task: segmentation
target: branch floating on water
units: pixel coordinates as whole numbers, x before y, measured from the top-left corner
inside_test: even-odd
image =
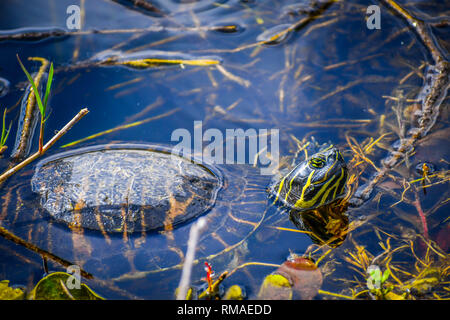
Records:
[[[90,111],[86,107],[85,109],[80,110],[78,114],[71,120],[55,135],[43,146],[42,152],[37,152],[15,166],[9,169],[0,175],[0,184],[4,182],[8,178],[41,156],[54,144],[64,135],[82,118]]]

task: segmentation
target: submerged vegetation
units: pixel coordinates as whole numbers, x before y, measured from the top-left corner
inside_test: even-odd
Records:
[[[436,37],[441,27],[448,28],[448,18],[429,18],[404,1],[382,0],[383,8],[406,25],[387,36],[373,33],[339,61],[335,33],[324,41],[323,34],[336,26],[336,34],[345,34],[341,23],[347,12],[358,12],[346,18],[358,24],[366,6],[357,1],[310,1],[283,6],[276,0],[273,5],[282,13],[272,26],[274,18],[264,10],[242,1],[248,30],[261,32],[246,43],[230,41],[244,29],[236,23],[202,26],[195,10],[186,9],[195,26],[153,26],[149,28],[80,31],[47,30],[2,34],[0,41],[32,41],[67,36],[77,38],[71,64],[52,63],[41,57],[27,58],[42,63],[34,77],[17,58],[30,86],[21,100],[26,115],[19,131],[13,158],[0,176],[1,191],[0,234],[6,240],[24,247],[42,257],[47,275],[42,279],[32,279],[24,290],[7,280],[0,281],[0,299],[102,299],[107,296],[133,298],[145,296],[155,283],[155,292],[149,295],[172,298],[176,293],[179,299],[355,299],[399,300],[416,299],[450,299],[450,221],[448,216],[450,168],[448,95],[450,66],[447,56],[448,39]],[[246,237],[237,241],[222,237],[218,229],[203,228],[204,238],[197,234],[192,248],[178,246],[171,230],[161,231],[168,239],[158,242],[158,251],[147,253],[149,232],[131,236],[125,231],[117,239],[105,233],[105,246],[98,250],[90,241],[89,232],[75,226],[68,228],[70,235],[61,239],[74,242],[57,248],[58,227],[17,228],[20,236],[15,234],[15,223],[25,211],[27,197],[5,182],[46,152],[89,111],[83,109],[44,145],[44,131],[47,125],[50,90],[60,91],[78,81],[83,72],[108,69],[133,75],[105,88],[106,96],[116,100],[154,90],[157,98],[134,113],[128,111],[123,123],[104,127],[99,121],[60,147],[65,148],[92,143],[122,141],[130,130],[139,129],[138,138],[163,128],[174,119],[193,116],[203,117],[203,125],[213,125],[270,126],[279,128],[284,152],[278,170],[286,169],[299,160],[307,159],[311,136],[338,144],[349,169],[345,192],[341,198],[329,205],[304,212],[288,211],[267,201],[266,185],[258,185],[260,180],[245,181],[244,187],[228,179],[247,179],[240,172],[227,178],[227,186],[236,194],[217,203],[234,224],[229,227],[237,233],[241,223],[251,228]],[[81,38],[130,34],[124,40],[91,56],[78,59]],[[60,271],[48,273],[47,262],[58,270],[80,263],[82,277],[98,294],[82,283],[82,291],[69,289],[66,284],[69,274]],[[40,121],[38,151],[30,156],[27,150],[32,147],[33,114],[37,103]],[[125,6],[128,10],[167,18],[165,11],[146,2],[142,7]],[[176,52],[172,47],[196,34],[206,45]],[[12,121],[7,129],[5,118],[12,108],[8,107],[3,114],[0,154],[5,151]],[[384,52],[379,48],[401,42],[401,53],[382,59]],[[258,214],[263,218],[246,220],[233,214],[233,210]],[[157,40],[136,46],[135,42],[147,34],[158,35]],[[226,248],[218,253],[203,254],[217,242]],[[223,44],[208,40],[218,37],[215,33],[231,35]],[[52,86],[54,73],[63,75],[60,87]],[[273,62],[267,53],[276,51],[284,60]],[[425,58],[417,57],[416,45],[426,49]],[[213,3],[219,10],[229,10],[229,3]],[[186,278],[180,281],[183,264],[189,263]],[[265,91],[273,92],[270,103],[264,104]],[[24,253],[17,253],[18,261],[32,261]],[[201,74],[201,80],[190,85],[190,76]],[[183,245],[191,241],[185,225]],[[168,105],[168,109],[149,116],[150,112]],[[207,107],[199,114],[193,112],[202,105]],[[280,261],[280,256],[289,251],[289,258]],[[44,99],[40,90],[46,78]],[[177,261],[166,266],[163,259]],[[34,222],[39,211],[30,213]],[[354,33],[358,41],[366,35]],[[299,44],[295,42],[301,36],[306,42]],[[82,201],[74,206],[82,210]],[[161,45],[165,50],[153,50]]]

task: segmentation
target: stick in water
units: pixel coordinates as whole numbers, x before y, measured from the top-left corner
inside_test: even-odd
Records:
[[[191,227],[188,242],[188,246],[186,254],[185,260],[182,271],[182,274],[178,289],[177,300],[186,300],[186,297],[188,290],[190,282],[191,273],[195,255],[195,251],[200,233],[204,229],[206,225],[206,218],[202,217]]]
[[[41,152],[38,151],[20,163],[0,175],[0,183],[4,182],[8,178],[15,173],[24,167],[38,158],[42,155],[55,143],[66,133],[83,117],[89,112],[87,108],[83,108],[85,109],[80,110],[78,114],[70,121],[55,135],[44,145]]]

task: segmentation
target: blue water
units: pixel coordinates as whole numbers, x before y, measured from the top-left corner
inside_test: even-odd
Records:
[[[171,0],[152,2],[166,14],[160,16],[110,1],[83,1],[85,15],[81,30],[136,29],[162,25],[166,30],[156,32],[71,35],[35,41],[0,41],[0,76],[12,84],[9,93],[0,99],[0,111],[8,107],[7,122],[12,121],[11,134],[7,142],[8,150],[0,161],[0,168],[7,168],[9,152],[13,149],[20,107],[12,108],[23,96],[26,79],[16,59],[18,53],[29,71],[36,72],[40,63],[27,61],[27,57],[40,56],[52,61],[56,69],[49,106],[49,117],[46,123],[44,141],[48,140],[83,108],[88,108],[90,112],[51,148],[47,154],[61,153],[63,145],[118,126],[177,110],[169,116],[82,142],[71,148],[114,142],[175,145],[170,136],[177,129],[186,129],[194,135],[194,121],[202,121],[203,130],[218,129],[224,136],[227,129],[278,129],[280,136],[280,157],[292,156],[297,148],[292,136],[301,139],[312,135],[321,143],[331,142],[341,148],[348,161],[352,152],[346,143],[345,135],[350,133],[362,140],[376,132],[380,116],[387,113],[387,119],[395,119],[383,96],[394,95],[394,91],[402,77],[431,57],[411,30],[394,35],[407,25],[385,7],[381,7],[381,30],[369,30],[366,26],[364,10],[372,1],[350,1],[331,5],[322,16],[293,32],[280,44],[242,47],[256,42],[258,35],[280,24],[292,24],[305,16],[281,15],[283,8],[296,1],[193,1],[189,4]],[[247,195],[265,204],[253,210],[266,211],[266,220],[236,255],[236,264],[251,261],[281,264],[291,252],[304,253],[313,242],[306,234],[277,231],[273,227],[295,228],[286,215],[267,201],[264,191],[271,178],[257,179],[253,175],[248,178],[263,183],[257,193]],[[211,57],[220,59],[222,66],[234,77],[228,77],[214,67],[177,66],[138,70],[120,66],[82,66],[96,55],[113,47],[124,52],[155,50],[187,54],[195,58]],[[75,1],[15,1],[0,2],[0,31],[26,28],[33,30],[66,29],[67,7]],[[70,231],[35,212],[16,218],[6,193],[2,193],[1,225],[57,255],[72,257],[72,243],[49,244],[47,239],[28,234],[30,224],[45,229],[50,222],[54,232],[70,242]],[[143,280],[114,283],[116,289],[95,281],[90,283],[95,290],[107,298],[172,298],[180,276],[180,270],[162,275],[149,275]],[[43,271],[39,256],[0,237],[0,279],[31,287],[42,277]],[[134,270],[121,253],[126,246],[119,237],[112,237],[119,251],[100,262],[95,259],[96,251],[106,250],[103,237],[87,231],[86,235],[92,242],[92,259],[84,257],[85,267],[95,278],[109,279]],[[250,297],[254,297],[262,280],[274,268],[253,266],[236,273],[227,284],[239,283],[245,287]],[[151,251],[156,246],[148,240],[145,246],[134,251],[134,263],[137,271],[146,271],[149,261],[159,254]],[[16,189],[27,188],[34,164],[25,169],[24,176],[13,177],[3,186],[4,190],[14,190],[11,198],[16,199]],[[239,32],[229,33],[214,31],[185,31],[185,27],[211,27],[236,24]],[[436,8],[419,1],[413,8],[423,16],[436,14]],[[413,76],[406,83],[405,90],[422,86],[422,78]],[[447,190],[445,184],[429,192],[427,200],[435,203],[438,192]],[[447,28],[437,28],[435,33],[445,46]],[[26,193],[22,201],[38,206],[36,195]],[[203,266],[199,264],[193,272],[198,280],[204,275]],[[216,265],[218,272],[233,265],[218,260]],[[189,223],[176,232],[187,238]],[[378,240],[371,238],[365,245],[376,249]],[[230,166],[227,171],[232,178],[240,169]],[[37,150],[38,142],[36,132],[31,150]],[[143,115],[138,114],[154,102],[154,107]],[[166,242],[154,236],[157,245],[164,247]],[[378,152],[376,161],[386,156],[386,152]],[[367,212],[351,211],[352,218]],[[61,266],[51,263],[51,269],[64,270]],[[336,289],[333,284],[327,283],[326,291]],[[136,235],[131,237],[130,244],[140,237]]]

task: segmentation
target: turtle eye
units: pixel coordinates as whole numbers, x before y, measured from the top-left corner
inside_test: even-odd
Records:
[[[321,168],[325,166],[326,162],[324,158],[318,157],[314,157],[309,160],[309,165],[314,168]]]

